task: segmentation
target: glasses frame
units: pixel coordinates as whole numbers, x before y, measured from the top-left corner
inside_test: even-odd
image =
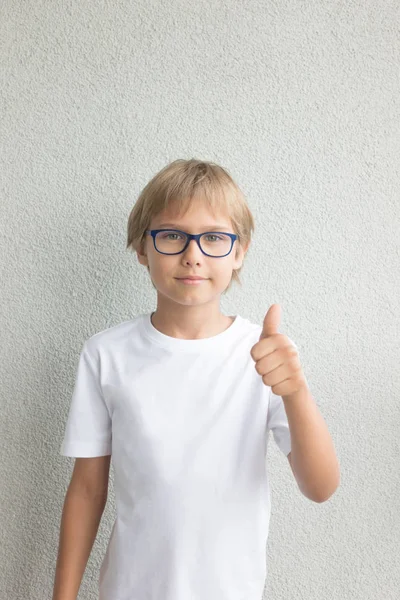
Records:
[[[183,253],[187,248],[192,239],[196,240],[198,246],[203,254],[212,258],[222,258],[230,254],[232,250],[234,242],[239,238],[237,234],[228,233],[224,231],[212,231],[204,232],[200,234],[190,234],[181,230],[173,229],[153,229],[151,230],[146,230],[145,233],[151,235],[153,239],[154,248],[158,253],[169,256]],[[210,234],[218,233],[223,234],[229,236],[231,239],[231,247],[229,251],[224,255],[218,256],[214,256],[207,253],[203,251],[200,244],[200,240],[201,236],[205,235]],[[158,250],[156,246],[156,237],[157,233],[163,231],[168,231],[181,233],[187,236],[187,241],[184,247],[180,252],[170,253],[165,253]]]

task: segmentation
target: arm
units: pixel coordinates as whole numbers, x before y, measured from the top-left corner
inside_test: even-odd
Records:
[[[54,583],[53,600],[76,600],[81,582],[107,500],[109,467],[111,455],[106,456],[76,459],[74,470],[66,495],[62,514],[59,546]]]
[[[340,470],[333,443],[325,422],[308,388],[305,387],[294,395],[286,397],[282,396],[289,425],[291,440],[291,451],[288,456],[289,462],[296,480],[302,493],[308,498],[316,502],[324,502],[335,492],[340,482]]]
[[[308,498],[316,502],[323,502],[329,498],[339,486],[340,472],[334,446],[326,424],[310,392],[298,355],[297,346],[286,336],[278,331],[280,323],[281,309],[279,304],[272,304],[265,317],[259,341],[252,347],[250,353],[255,363],[256,370],[261,376],[264,384],[271,387],[271,391],[274,396],[281,396],[286,414],[291,438],[291,449],[289,461],[300,490]]]

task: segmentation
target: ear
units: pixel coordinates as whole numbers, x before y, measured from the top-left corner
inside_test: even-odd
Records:
[[[250,245],[250,241],[245,245],[247,246],[242,247],[243,249],[244,254],[246,254]]]
[[[142,243],[141,245],[136,251],[137,256],[139,263],[145,266],[148,266],[148,262],[147,255],[144,250]]]
[[[241,267],[246,253],[249,247],[250,243],[251,242],[248,242],[245,247],[240,244],[237,245],[235,255],[235,263],[234,268],[235,270]]]

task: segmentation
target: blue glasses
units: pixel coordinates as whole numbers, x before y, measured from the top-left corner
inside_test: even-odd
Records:
[[[225,257],[231,252],[234,242],[239,237],[235,234],[217,231],[205,232],[201,234],[189,234],[180,230],[172,229],[154,229],[152,230],[146,230],[146,233],[151,234],[156,251],[162,254],[170,255],[179,254],[185,251],[192,239],[196,240],[199,247],[203,254],[212,257]]]

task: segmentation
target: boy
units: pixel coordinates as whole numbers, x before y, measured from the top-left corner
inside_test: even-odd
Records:
[[[327,498],[338,485],[338,466],[329,433],[309,393],[294,344],[279,332],[279,304],[270,307],[262,327],[238,315],[226,316],[220,312],[220,298],[238,278],[255,224],[241,192],[223,167],[192,159],[175,161],[158,173],[144,188],[128,219],[128,246],[135,250],[140,264],[147,267],[157,294],[157,309],[93,335],[83,344],[61,455],[77,457],[63,512],[53,600],[75,600],[107,498],[110,459],[112,453],[117,514],[100,572],[100,600],[261,600],[266,576],[266,549],[270,512],[270,492],[265,460],[270,429],[280,450],[291,460],[291,449],[295,450],[291,467],[302,492],[317,502]]]

